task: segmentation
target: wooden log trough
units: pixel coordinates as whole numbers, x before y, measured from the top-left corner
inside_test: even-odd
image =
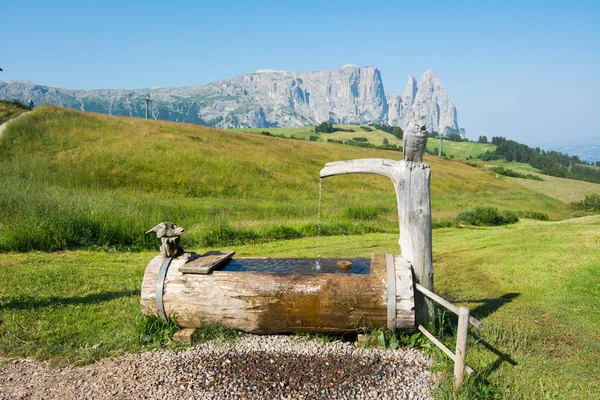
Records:
[[[415,331],[418,324],[426,324],[433,321],[433,304],[419,292],[415,292],[415,282],[433,290],[433,271],[431,259],[431,221],[429,183],[430,167],[411,156],[410,160],[366,159],[351,160],[328,163],[320,172],[321,179],[344,174],[379,174],[391,179],[397,195],[400,232],[401,255],[372,254],[369,273],[353,273],[352,269],[339,273],[325,273],[317,271],[297,273],[256,272],[228,270],[226,254],[204,254],[204,261],[197,260],[198,255],[191,253],[169,252],[170,247],[179,248],[179,238],[173,236],[184,231],[171,223],[161,223],[148,232],[154,232],[164,241],[173,241],[172,245],[151,261],[146,268],[142,286],[141,303],[145,313],[158,315],[163,319],[173,317],[181,328],[195,328],[205,323],[217,323],[226,327],[253,333],[317,332],[343,333],[364,328],[386,328],[390,330]]]
[[[203,272],[198,272],[195,267],[203,258],[214,257],[214,252],[199,259],[192,253],[185,253],[177,258],[156,257],[147,265],[144,275],[141,294],[141,305],[146,314],[169,316],[182,328],[196,328],[205,323],[216,323],[226,327],[251,333],[264,334],[302,332],[318,332],[340,334],[356,331],[360,328],[386,328],[391,330],[412,331],[416,330],[414,303],[414,289],[412,268],[408,262],[398,255],[372,254],[368,273],[354,273],[350,270],[336,273],[312,272],[295,273],[227,271],[227,262],[223,262],[212,271],[202,266]],[[249,259],[234,259],[240,261]]]
[[[207,323],[216,323],[228,328],[259,334],[315,332],[342,334],[365,328],[411,331],[418,329],[455,361],[455,386],[462,385],[464,371],[473,375],[474,371],[465,364],[466,340],[469,324],[481,329],[482,323],[470,316],[468,308],[455,306],[434,293],[430,188],[430,167],[421,161],[427,138],[424,123],[418,120],[410,123],[404,133],[404,159],[399,161],[379,158],[350,160],[327,163],[320,173],[321,179],[344,174],[376,174],[386,176],[392,181],[397,196],[401,255],[372,254],[368,269],[359,270],[348,260],[337,260],[338,271],[322,270],[317,259],[312,270],[279,269],[279,265],[290,265],[290,259],[231,259],[233,253],[210,252],[200,256],[184,251],[179,245],[179,236],[184,230],[171,223],[162,223],[151,229],[163,242],[161,253],[147,265],[142,282],[141,301],[143,312],[164,319],[173,318],[183,330],[180,339],[191,343],[193,329]],[[435,302],[460,315],[456,353],[450,350],[424,327],[435,326]],[[269,260],[271,268],[264,270],[241,270],[230,267],[232,263],[245,261],[252,263]],[[306,264],[307,259],[296,259],[291,263]]]

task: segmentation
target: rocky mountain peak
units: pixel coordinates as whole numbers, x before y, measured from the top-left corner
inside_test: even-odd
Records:
[[[448,128],[457,130],[456,110],[433,72],[426,71],[418,84],[414,76],[410,75],[403,96],[386,97],[380,70],[373,66],[363,67],[346,63],[342,68],[312,72],[291,72],[265,69],[201,86],[191,87],[166,87],[143,90],[72,90],[52,87],[23,82],[0,82],[0,99],[16,99],[27,102],[31,97],[36,104],[47,103],[89,111],[118,115],[141,117],[145,116],[145,98],[149,92],[151,99],[150,118],[193,123],[224,128],[253,127],[290,127],[316,124],[325,121],[346,124],[388,123],[392,125],[405,127],[409,115],[415,115],[426,122],[428,129],[439,130]]]
[[[398,95],[393,96],[390,101],[388,120],[388,124],[401,126],[403,130],[414,117],[424,121],[429,131],[437,131],[443,133],[457,132],[459,128],[457,123],[456,108],[444,90],[438,78],[431,70],[427,70],[422,74],[421,79],[418,83],[412,74],[409,75],[407,84],[402,97]]]
[[[438,78],[430,69],[424,72],[418,85],[417,92],[414,103],[412,107],[413,112],[421,119],[425,121],[428,130],[433,130],[444,134],[458,131],[457,115],[455,106],[443,88]]]

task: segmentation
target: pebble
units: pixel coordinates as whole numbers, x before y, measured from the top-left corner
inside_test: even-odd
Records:
[[[209,342],[181,351],[158,350],[101,360],[89,366],[54,369],[48,363],[29,360],[15,360],[10,363],[0,363],[0,400],[19,399],[74,398],[79,399],[291,399],[432,399],[432,376],[428,369],[432,363],[431,358],[418,350],[406,348],[391,350],[357,348],[353,343],[341,342],[324,343],[298,336],[266,336],[244,335],[235,342],[222,344]]]

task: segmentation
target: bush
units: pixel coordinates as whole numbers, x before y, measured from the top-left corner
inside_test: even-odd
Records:
[[[458,214],[456,218],[457,223],[459,223],[477,226],[497,226],[515,223],[519,221],[517,214],[511,211],[500,211],[493,207],[482,206],[471,210],[464,211]]]
[[[539,176],[528,173],[529,174],[522,174],[517,172],[510,169],[507,169],[501,166],[497,167],[492,168],[492,171],[498,174],[506,176],[524,179],[528,179],[542,181],[544,180]]]
[[[539,220],[544,221],[550,220],[548,214],[540,212],[528,210],[525,211],[518,211],[517,213],[518,217],[522,218]]]
[[[399,139],[403,139],[403,130],[399,127],[394,127],[391,133],[394,136]]]
[[[584,200],[577,202],[572,202],[571,205],[575,209],[584,211],[593,212],[600,212],[600,194],[591,194],[585,196]]]
[[[368,142],[368,138],[362,137],[353,137],[352,141],[353,140],[359,142]]]
[[[329,122],[325,121],[315,126],[315,133],[330,133],[334,132],[333,125]]]

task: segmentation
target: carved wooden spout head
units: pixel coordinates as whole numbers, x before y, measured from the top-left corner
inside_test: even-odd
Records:
[[[179,245],[180,240],[180,236],[184,231],[184,229],[171,222],[162,222],[146,232],[146,234],[155,233],[157,237],[161,239],[162,244],[160,248],[160,253],[162,257],[177,257],[183,254],[184,252],[183,248]]]
[[[423,121],[415,119],[409,123],[404,132],[403,137],[404,160],[413,162],[421,163],[422,161],[427,141],[427,136],[426,127]]]
[[[170,222],[163,222],[158,224],[151,229],[145,232],[147,234],[151,233],[155,233],[158,238],[164,238],[179,237],[184,231],[183,227],[179,227],[175,224]]]

